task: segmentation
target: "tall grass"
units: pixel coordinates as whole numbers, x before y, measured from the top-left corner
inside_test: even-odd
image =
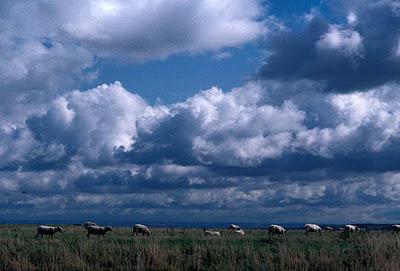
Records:
[[[321,236],[311,234],[306,237],[302,231],[290,231],[286,237],[282,236],[268,237],[265,231],[247,231],[245,236],[236,236],[226,231],[223,232],[221,238],[205,237],[200,230],[188,230],[185,234],[177,233],[168,233],[162,229],[155,229],[151,237],[133,237],[129,228],[120,228],[100,238],[94,237],[88,240],[83,229],[79,227],[64,227],[65,233],[59,233],[53,238],[34,239],[36,227],[20,225],[21,226],[0,226],[0,270],[142,270],[400,270],[400,238],[388,232],[378,231],[362,234],[345,236],[337,233],[325,233]]]

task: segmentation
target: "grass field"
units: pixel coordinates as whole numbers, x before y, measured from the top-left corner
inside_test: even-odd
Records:
[[[289,231],[287,236],[268,237],[265,231],[246,231],[246,236],[236,236],[223,229],[221,238],[205,237],[200,230],[187,230],[185,234],[177,232],[168,234],[165,229],[153,229],[152,237],[132,237],[130,228],[119,228],[107,234],[105,238],[92,237],[89,241],[85,235],[85,231],[82,227],[64,226],[64,233],[57,233],[54,238],[34,239],[36,230],[34,225],[2,225],[0,229],[0,270],[162,270],[400,270],[400,237],[385,231],[374,231],[367,233],[349,236],[332,232],[305,236],[303,231]]]

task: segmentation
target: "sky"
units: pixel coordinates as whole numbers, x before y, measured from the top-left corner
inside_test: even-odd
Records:
[[[39,0],[29,1],[17,0],[0,2],[0,220],[66,220],[75,221],[98,220],[145,222],[328,223],[394,223],[400,220],[400,4],[394,0],[309,0],[89,0],[59,1]]]

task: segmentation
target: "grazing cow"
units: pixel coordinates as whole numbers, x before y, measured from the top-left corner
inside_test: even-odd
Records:
[[[336,230],[332,227],[331,227],[328,226],[323,229],[326,231],[334,231]]]
[[[90,226],[96,226],[98,225],[94,222],[86,221],[88,222],[83,223],[82,226],[86,229]]]
[[[354,225],[347,224],[349,225],[345,225],[344,230],[344,231],[348,232],[353,233],[357,231],[360,231],[360,228]]]
[[[60,227],[46,226],[42,225],[37,228],[37,233],[35,237],[36,238],[38,238],[39,235],[41,235],[42,239],[44,235],[49,235],[51,238],[57,232],[63,232],[63,229]]]
[[[281,235],[286,235],[287,231],[285,228],[279,225],[275,225],[273,224],[269,226],[268,233],[269,236],[276,234]]]
[[[150,236],[151,233],[148,227],[144,225],[140,224],[135,224],[133,227],[133,235],[136,235],[137,237],[138,234]]]
[[[203,231],[206,236],[219,236],[221,235],[219,231],[209,230],[204,227],[203,226]]]
[[[103,236],[109,231],[113,231],[111,227],[109,226],[105,227],[95,226],[88,226],[87,229],[87,237],[90,238],[90,235],[97,235],[98,237]]]
[[[394,224],[396,225],[392,225],[392,231],[393,233],[397,233],[400,232],[400,225],[398,224]]]
[[[305,234],[308,234],[310,232],[318,232],[321,236],[321,227],[316,224],[305,224],[304,228],[305,230]]]
[[[231,224],[228,229],[231,230],[236,231],[241,230],[241,227],[237,225],[233,224]]]

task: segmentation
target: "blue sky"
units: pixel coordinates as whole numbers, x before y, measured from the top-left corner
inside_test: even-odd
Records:
[[[157,102],[157,98],[165,103],[170,103],[184,100],[202,90],[207,89],[211,86],[217,86],[223,89],[229,89],[241,85],[250,80],[256,70],[262,63],[265,43],[261,40],[242,45],[237,48],[224,48],[217,52],[205,52],[189,55],[185,54],[174,56],[161,60],[149,61],[137,64],[127,63],[122,60],[101,60],[98,66],[100,72],[98,78],[90,84],[94,87],[96,83],[111,83],[119,80],[127,89],[135,91],[151,103]],[[314,8],[318,8],[323,11],[326,6],[318,0],[309,1],[285,0],[283,1],[265,1],[261,3],[265,11],[296,26],[298,22],[298,17]],[[222,52],[230,55],[228,58],[218,59]]]
[[[81,220],[193,222],[325,223],[398,222],[400,194],[400,98],[399,91],[400,65],[400,5],[392,0],[350,1],[170,0],[134,0],[38,1],[3,1],[0,5],[0,158],[0,216],[8,219],[49,220],[60,219]]]
[[[236,86],[241,85],[248,81],[253,75],[255,70],[260,64],[260,55],[262,55],[257,45],[245,45],[241,48],[224,51],[225,54],[231,54],[227,59],[218,59],[218,53],[205,53],[189,56],[185,55],[173,56],[168,59],[137,64],[131,64],[107,61],[99,64],[100,73],[96,82],[107,82],[111,83],[119,80],[123,85],[139,94],[151,103],[161,101],[164,103],[172,103],[178,101],[183,101],[187,98],[195,94],[200,90],[204,90],[214,85],[225,89],[230,89]]]

